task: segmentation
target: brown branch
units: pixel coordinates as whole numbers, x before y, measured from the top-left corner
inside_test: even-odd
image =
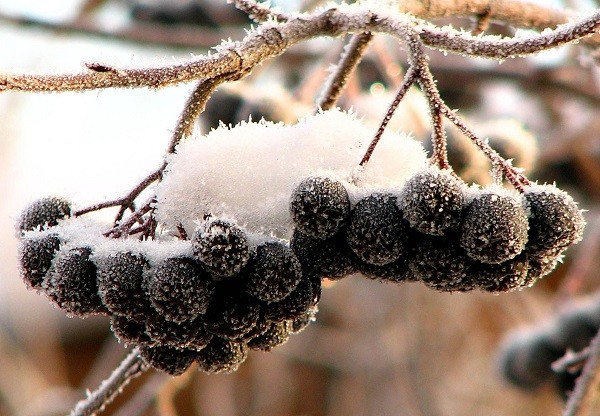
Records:
[[[598,332],[592,341],[589,347],[589,356],[586,363],[583,368],[582,373],[575,383],[575,387],[568,400],[564,411],[563,416],[584,416],[589,415],[593,404],[597,397],[600,386],[600,332]]]
[[[235,7],[244,12],[251,18],[256,22],[262,22],[267,20],[270,18],[274,18],[280,21],[285,21],[290,18],[285,14],[277,11],[264,4],[257,1],[251,0],[227,0],[229,4],[232,3]]]
[[[353,35],[350,41],[345,47],[339,62],[335,70],[325,84],[325,89],[317,103],[317,107],[324,111],[330,109],[335,105],[339,98],[343,89],[352,73],[362,59],[373,37],[372,33],[366,32]]]
[[[500,59],[527,55],[575,41],[596,32],[600,26],[600,10],[574,24],[569,24],[530,38],[496,39],[473,37],[455,30],[431,27],[425,24],[414,26],[415,22],[404,16],[392,17],[356,6],[347,6],[342,9],[333,8],[310,15],[301,15],[282,23],[267,22],[248,34],[241,42],[223,42],[214,54],[195,58],[188,62],[163,67],[142,69],[116,69],[107,72],[89,71],[84,73],[68,75],[15,75],[5,74],[0,77],[0,91],[14,90],[25,91],[79,91],[102,88],[145,87],[158,88],[205,78],[213,78],[233,72],[249,73],[254,67],[267,59],[278,55],[294,44],[320,36],[336,37],[351,32],[366,32],[385,33],[404,39],[411,33],[417,32],[423,43],[432,48],[469,55]]]
[[[580,351],[575,352],[568,350],[565,355],[551,364],[552,370],[557,373],[577,371],[583,367],[585,363],[589,358],[590,354],[590,349],[591,348],[587,347]]]

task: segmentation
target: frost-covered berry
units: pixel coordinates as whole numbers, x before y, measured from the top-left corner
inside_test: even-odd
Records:
[[[260,317],[260,306],[259,301],[240,291],[235,285],[223,284],[216,291],[204,317],[207,330],[216,335],[228,338],[238,338],[242,337],[253,329]]]
[[[302,316],[314,307],[319,300],[320,292],[320,281],[313,279],[303,278],[293,292],[281,301],[277,302],[271,302],[264,306],[264,313],[266,318],[275,322],[281,322],[287,320],[292,320]]]
[[[326,239],[334,235],[344,227],[348,219],[350,211],[350,201],[348,193],[342,183],[323,177],[309,177],[301,182],[294,191],[290,200],[290,211],[291,217],[296,227],[306,234],[319,239]]]
[[[465,211],[461,228],[460,244],[470,257],[484,263],[497,264],[512,259],[522,252],[527,241],[528,223],[525,211],[517,199],[499,189],[498,192],[491,190],[484,190],[476,195]]]
[[[249,261],[248,266],[243,274],[243,279],[246,292],[258,299],[264,301],[277,301],[282,299],[292,292],[300,280],[302,274],[300,263],[291,249],[285,244],[278,242],[266,242],[257,246],[256,250],[251,257]]]
[[[500,370],[503,376],[506,380],[519,387],[526,389],[534,389],[554,379],[555,375],[551,367],[552,363],[564,355],[565,350],[556,345],[546,334],[534,333],[525,333],[513,336],[505,342],[500,351],[499,364]]]
[[[236,371],[245,360],[247,358],[248,348],[246,344],[241,342],[237,342],[218,337],[214,337],[207,346],[197,353],[196,360],[201,371],[211,374],[216,373],[230,373]]]
[[[145,362],[154,368],[165,373],[175,376],[183,374],[191,365],[198,354],[197,350],[189,349],[183,349],[170,346],[145,346],[143,344],[140,348],[140,355]]]
[[[19,230],[24,231],[34,230],[41,227],[49,227],[56,226],[59,220],[67,218],[71,215],[71,203],[63,198],[57,197],[46,197],[37,200],[30,204],[22,213],[18,221],[18,226]]]
[[[527,245],[528,254],[537,258],[558,254],[569,246],[581,240],[583,233],[585,222],[581,211],[570,195],[552,185],[538,186],[534,185],[526,188],[523,198],[529,215],[529,239]]]
[[[194,254],[211,274],[216,281],[225,278],[230,277],[238,273],[246,264],[250,256],[250,249],[248,239],[245,231],[234,223],[221,219],[209,219],[193,233],[192,241],[192,249]]]
[[[562,254],[557,256],[552,256],[540,258],[536,258],[532,256],[528,256],[528,276],[532,279],[536,280],[545,276],[552,272],[556,268],[558,264],[562,259]]]
[[[50,268],[55,255],[60,247],[60,240],[58,236],[54,234],[49,234],[38,237],[31,237],[23,239],[20,243],[18,252],[20,268],[20,274],[23,280],[29,288],[40,289],[47,272]]]
[[[153,307],[168,320],[175,322],[181,322],[192,319],[201,314],[205,313],[214,291],[214,285],[210,277],[195,259],[186,257],[172,257],[163,260],[150,270],[146,283],[149,299]]]
[[[432,235],[444,235],[450,230],[455,230],[459,225],[464,202],[464,183],[449,172],[434,168],[430,168],[417,173],[406,182],[398,199],[398,204],[403,214],[404,219],[409,223],[412,228],[422,233]]]
[[[282,322],[271,322],[268,328],[261,334],[249,340],[247,344],[250,349],[256,350],[269,351],[276,346],[284,344],[288,339],[292,329],[292,325],[290,321],[284,321]]]
[[[127,345],[138,345],[143,344],[148,345],[156,343],[146,334],[146,325],[143,323],[139,323],[131,320],[123,316],[115,315],[111,316],[110,324],[111,330],[119,341]]]
[[[374,265],[384,265],[398,260],[407,248],[408,227],[403,218],[402,212],[397,206],[397,197],[388,193],[375,193],[360,200],[352,210],[346,236],[348,244],[353,251],[361,260]]]
[[[42,285],[49,299],[69,315],[84,317],[93,314],[107,314],[108,311],[101,301],[98,291],[96,277],[97,267],[90,259],[93,250],[88,247],[76,247],[58,253],[52,266],[46,275]]]
[[[385,282],[389,282],[400,283],[406,281],[411,281],[418,280],[409,267],[407,259],[404,257],[401,258],[391,263],[380,266],[373,265],[365,262],[358,262],[358,268],[359,272],[369,279],[377,280]]]
[[[153,314],[146,320],[146,332],[151,339],[162,345],[169,345],[181,348],[201,349],[205,347],[213,336],[205,329],[203,316],[200,316],[195,319],[178,323],[166,320],[161,316],[157,314]]]
[[[473,262],[471,272],[481,290],[492,292],[506,292],[526,287],[532,286],[536,279],[534,276],[528,276],[528,261],[526,256],[522,254],[513,259],[504,262],[499,264],[489,264],[477,262]]]
[[[342,278],[356,271],[356,266],[355,255],[350,249],[347,243],[344,234],[340,233],[326,240],[322,240],[311,237],[295,229],[290,242],[290,246],[296,256],[301,264],[302,272],[332,278]]]
[[[408,262],[410,269],[416,278],[421,281],[427,286],[433,289],[441,291],[469,291],[475,289],[477,285],[470,268],[471,261],[461,249],[457,241],[448,237],[437,237],[421,235],[419,239],[415,239],[413,250]]]
[[[111,253],[107,258],[97,259],[98,266],[97,279],[100,298],[105,306],[114,314],[125,316],[140,323],[145,321],[151,309],[150,303],[145,292],[144,275],[150,267],[148,261],[143,255],[130,252]]]
[[[309,325],[316,320],[316,315],[318,311],[318,307],[315,305],[303,314],[296,318],[289,321],[291,325],[290,333],[298,333],[302,331]]]

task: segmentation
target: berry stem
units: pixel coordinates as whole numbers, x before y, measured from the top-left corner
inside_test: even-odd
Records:
[[[363,57],[367,49],[373,38],[372,34],[368,32],[354,34],[349,42],[345,47],[335,70],[331,75],[325,84],[325,89],[317,103],[317,107],[324,111],[332,108],[338,100],[349,78]]]
[[[390,105],[385,116],[382,121],[376,133],[359,164],[359,166],[364,166],[369,160],[379,141],[397,108],[399,104],[409,89],[415,82],[418,76],[417,70],[411,65],[408,69],[404,77],[403,82],[398,91],[394,99]]]
[[[563,416],[585,416],[589,415],[593,404],[597,398],[600,387],[600,332],[598,332],[591,342],[589,349],[589,356],[583,368],[582,374],[576,379],[575,387],[568,400],[564,411]]]
[[[78,402],[74,409],[71,411],[70,416],[89,416],[94,415],[103,410],[107,404],[111,403],[114,399],[131,380],[139,376],[149,368],[147,364],[141,359],[138,348],[134,348],[125,358],[106,380],[102,382],[98,388],[93,393],[88,393],[88,397]]]
[[[133,224],[139,221],[144,215],[153,210],[153,206],[156,202],[154,195],[143,205],[130,216],[122,223],[103,234],[105,235],[103,236],[117,238],[129,233]]]

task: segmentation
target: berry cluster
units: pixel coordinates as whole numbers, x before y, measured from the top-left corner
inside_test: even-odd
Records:
[[[21,239],[19,254],[22,277],[29,287],[44,293],[55,305],[71,316],[110,315],[112,330],[120,341],[139,346],[143,359],[155,368],[173,375],[182,374],[194,361],[205,373],[234,372],[247,356],[249,349],[268,351],[286,341],[291,333],[299,332],[314,319],[322,283],[314,275],[302,273],[300,263],[288,245],[280,241],[252,238],[233,222],[208,218],[186,243],[185,253],[158,257],[150,254],[150,245],[161,242],[147,240],[131,249],[125,240],[120,249],[114,239],[103,238],[93,243],[82,243],[63,230],[59,222],[71,214],[70,203],[59,198],[45,198],[30,205],[22,215],[19,224]],[[117,245],[117,249],[103,250],[102,244],[109,241]]]
[[[565,249],[581,239],[585,222],[576,204],[569,195],[553,186],[530,185],[520,197],[496,186],[482,189],[470,188],[450,172],[431,167],[414,174],[399,191],[379,191],[363,197],[354,203],[343,184],[324,177],[308,177],[297,186],[290,199],[290,213],[295,225],[291,246],[302,265],[303,273],[336,279],[358,272],[375,279],[398,282],[410,280],[420,281],[434,289],[444,291],[466,291],[477,289],[493,292],[508,291],[532,285],[537,279],[549,273],[556,265]]]
[[[503,377],[513,385],[526,390],[532,390],[546,384],[551,384],[555,386],[562,396],[566,398],[573,388],[576,379],[581,372],[581,368],[567,368],[554,371],[551,365],[570,351],[580,351],[587,347],[600,329],[600,298],[591,301],[572,305],[561,312],[545,325],[512,334],[508,337],[501,349],[499,363]]]

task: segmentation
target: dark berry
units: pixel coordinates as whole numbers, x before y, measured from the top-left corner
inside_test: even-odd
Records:
[[[319,239],[326,239],[334,235],[344,227],[348,219],[350,211],[350,201],[348,193],[342,183],[323,177],[309,177],[301,182],[293,192],[290,202],[290,213],[296,227],[306,234]]]
[[[448,237],[436,237],[421,235],[421,237],[415,240],[415,246],[408,262],[410,269],[416,278],[432,289],[443,291],[469,291],[475,289],[477,285],[471,273],[470,267],[471,261],[460,248],[456,240]]]
[[[60,247],[60,240],[56,234],[50,234],[39,237],[30,237],[23,239],[20,243],[18,252],[20,268],[20,275],[29,288],[40,289],[47,272],[50,268],[55,255],[58,251]]]
[[[158,314],[154,314],[146,320],[146,332],[151,339],[162,345],[170,345],[176,347],[183,348],[200,349],[205,347],[212,338],[212,335],[205,329],[203,316],[200,316],[195,319],[178,323],[166,320]]]
[[[561,260],[563,256],[559,255],[557,256],[553,256],[538,258],[532,256],[528,256],[528,276],[532,279],[538,279],[543,277],[547,275],[553,271]]]
[[[140,355],[145,362],[154,368],[173,376],[181,375],[189,368],[198,354],[197,350],[189,349],[182,349],[170,346],[148,346],[142,345],[140,348]]]
[[[201,314],[205,313],[214,291],[214,285],[209,276],[195,259],[185,257],[166,258],[149,271],[147,284],[148,296],[152,305],[168,320],[175,322],[181,322],[192,319]]]
[[[210,374],[215,373],[230,373],[236,371],[247,357],[248,351],[248,347],[243,342],[237,342],[218,337],[214,337],[207,346],[198,352],[196,359],[200,370]]]
[[[286,342],[288,339],[292,329],[292,325],[290,321],[283,321],[281,322],[271,322],[271,323],[265,332],[249,340],[247,344],[250,349],[256,350],[269,351],[273,348]]]
[[[582,306],[571,308],[559,314],[557,318],[555,328],[551,335],[553,340],[565,350],[569,349],[575,351],[579,351],[588,346],[593,338],[600,329],[600,317],[597,310],[582,305]]]
[[[298,333],[302,331],[310,324],[316,320],[316,315],[318,311],[318,306],[314,306],[308,310],[303,314],[296,318],[289,321],[291,325],[290,333]]]
[[[391,194],[376,193],[361,199],[352,210],[349,225],[347,229],[347,243],[353,251],[361,260],[374,265],[383,265],[397,261],[407,248],[408,227],[403,219],[402,212],[396,205],[397,198]]]
[[[238,273],[246,264],[250,256],[250,249],[248,239],[246,233],[243,229],[231,222],[220,219],[209,220],[209,219],[194,232],[192,239],[192,249],[194,254],[211,274],[216,281],[225,278],[230,277]]]
[[[18,221],[18,228],[22,231],[28,231],[48,227],[56,226],[59,220],[67,218],[71,215],[71,203],[63,198],[55,197],[46,197],[35,201],[26,208],[21,215]]]
[[[90,259],[92,251],[90,247],[78,247],[59,252],[52,266],[44,279],[42,286],[50,300],[70,315],[83,317],[94,314],[107,314],[108,311],[101,301],[98,291],[96,277],[97,267]]]
[[[290,246],[296,256],[301,264],[302,272],[330,278],[342,278],[356,271],[356,266],[355,255],[350,249],[342,232],[326,240],[322,240],[311,237],[295,229],[290,242]]]
[[[287,246],[278,242],[267,242],[259,245],[251,257],[246,271],[243,275],[244,283],[246,292],[258,299],[264,301],[277,301],[283,299],[292,292],[300,280],[302,274],[300,263],[291,249]]]
[[[213,334],[228,338],[238,338],[242,337],[253,329],[260,317],[260,306],[259,301],[252,298],[245,293],[239,291],[234,285],[222,284],[217,290],[211,301],[207,311],[204,317],[205,321],[205,327]]]
[[[571,196],[555,187],[550,185],[540,186],[535,185],[527,188],[523,196],[529,217],[529,239],[527,245],[527,251],[529,255],[538,258],[556,255],[571,245],[581,240],[583,233],[585,222],[581,211]]]
[[[113,315],[110,322],[111,330],[119,341],[124,343],[127,345],[138,345],[142,344],[149,345],[155,342],[150,338],[146,332],[146,325],[143,323],[139,323],[131,320],[123,316]]]
[[[497,264],[512,259],[522,252],[527,241],[528,224],[526,214],[519,201],[512,196],[495,192],[491,190],[484,190],[477,195],[466,209],[461,230],[460,244],[470,257],[484,263]]]
[[[267,319],[277,322],[281,322],[285,320],[292,320],[300,317],[307,313],[311,308],[315,306],[320,295],[320,284],[310,279],[303,278],[295,289],[291,294],[281,301],[268,303],[264,308],[264,312]]]
[[[526,287],[531,287],[536,280],[534,276],[528,276],[528,261],[526,255],[520,255],[515,258],[499,264],[489,264],[477,262],[473,262],[471,271],[480,289],[485,291],[494,292],[506,292]]]
[[[358,262],[358,270],[365,276],[370,279],[388,282],[400,283],[406,281],[411,281],[418,280],[409,267],[408,262],[403,256],[399,260],[380,266],[373,265],[365,262]]]
[[[98,272],[97,277],[100,297],[105,306],[114,314],[125,316],[138,322],[144,322],[152,308],[145,292],[144,276],[149,268],[148,260],[142,255],[129,252],[118,252],[98,260]]]
[[[409,223],[412,228],[422,233],[437,236],[446,234],[448,230],[455,230],[459,225],[464,202],[464,197],[463,193],[464,183],[447,171],[431,168],[414,175],[406,182],[398,199],[398,204],[403,214],[404,219]]]

